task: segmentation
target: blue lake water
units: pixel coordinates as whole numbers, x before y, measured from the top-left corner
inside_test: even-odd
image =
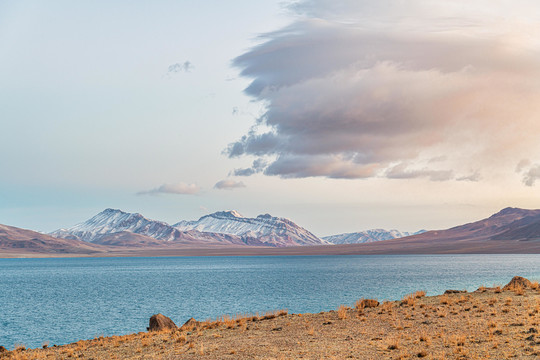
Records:
[[[337,308],[341,304],[353,305],[360,297],[394,300],[417,290],[426,290],[429,295],[441,294],[446,288],[474,290],[481,285],[506,284],[515,274],[536,280],[540,279],[540,255],[406,255],[402,256],[302,256],[248,257],[171,257],[149,258],[73,258],[51,259],[0,259],[0,345],[11,348],[16,344],[39,348],[43,343],[62,344],[103,335],[124,334],[145,331],[150,315],[160,312],[170,317],[179,325],[191,317],[201,320],[225,314],[252,313],[278,309],[287,309],[292,313],[325,311]]]

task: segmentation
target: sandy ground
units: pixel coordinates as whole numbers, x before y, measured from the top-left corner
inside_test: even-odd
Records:
[[[314,314],[287,314],[277,312],[260,316],[239,316],[235,319],[223,318],[217,321],[206,321],[191,329],[161,331],[94,339],[46,349],[21,349],[0,353],[0,359],[286,359],[411,359],[415,358],[438,359],[535,359],[540,357],[540,291],[536,282],[533,287],[525,289],[503,290],[499,288],[482,289],[473,293],[462,293],[425,297],[421,291],[400,301],[388,302],[369,308],[343,306],[333,311]]]

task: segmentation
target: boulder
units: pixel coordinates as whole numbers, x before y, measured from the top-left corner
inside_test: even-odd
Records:
[[[183,324],[180,328],[180,330],[190,331],[196,329],[200,324],[201,323],[193,318],[191,318]]]
[[[7,350],[4,346],[0,346],[0,353],[7,352]]]
[[[516,276],[512,278],[512,279],[508,284],[503,287],[503,290],[512,290],[520,287],[524,289],[529,288],[531,287],[531,283],[528,279],[518,276]]]
[[[149,326],[146,330],[153,331],[159,331],[167,329],[177,329],[177,327],[175,323],[169,318],[161,314],[155,314],[150,318],[149,322]]]

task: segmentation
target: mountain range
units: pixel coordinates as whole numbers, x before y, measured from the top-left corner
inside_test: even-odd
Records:
[[[241,245],[278,247],[316,245],[328,245],[329,243],[317,237],[310,232],[287,219],[275,217],[267,214],[251,218],[245,217],[234,211],[226,211],[218,212],[204,216],[196,221],[181,221],[174,225],[170,225],[164,222],[149,219],[137,213],[128,213],[115,209],[106,209],[88,220],[66,229],[61,229],[54,231],[50,235],[66,239],[74,239],[103,245],[126,246],[155,246],[176,244],[223,245]]]
[[[4,225],[0,225],[0,256],[37,256],[41,254],[59,256],[63,254],[99,256],[152,254],[157,255],[225,255],[248,255],[355,254],[396,254],[491,253],[540,253],[540,210],[530,210],[515,208],[506,208],[485,219],[443,230],[423,231],[411,235],[394,230],[387,231],[378,229],[319,238],[307,230],[286,219],[265,214],[252,218],[245,217],[234,211],[225,211],[207,215],[195,221],[180,221],[172,226],[164,222],[148,219],[139,214],[107,209],[86,221],[68,228],[45,234]]]

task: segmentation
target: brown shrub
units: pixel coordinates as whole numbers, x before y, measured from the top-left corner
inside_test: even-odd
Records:
[[[361,310],[365,308],[371,308],[379,306],[379,302],[377,300],[371,299],[362,299],[364,298],[357,300],[355,304],[355,308],[358,310]]]

